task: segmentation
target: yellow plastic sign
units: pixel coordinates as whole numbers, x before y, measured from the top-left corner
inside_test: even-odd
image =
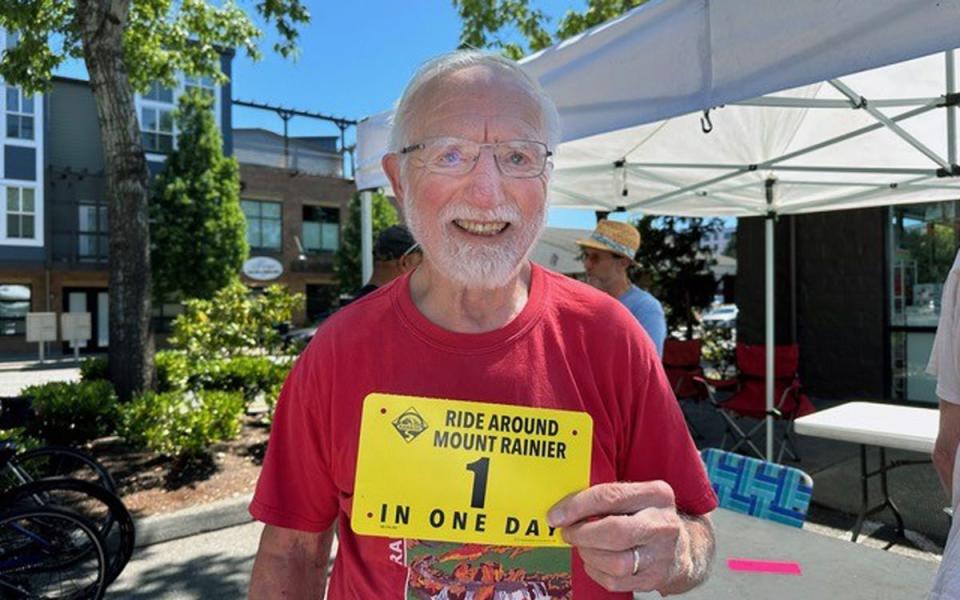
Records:
[[[364,400],[351,523],[356,534],[455,542],[523,546],[565,546],[558,531],[547,526],[546,513],[560,499],[589,485],[593,422],[589,413],[384,394],[371,394]]]

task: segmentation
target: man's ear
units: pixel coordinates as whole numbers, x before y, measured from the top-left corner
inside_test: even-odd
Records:
[[[419,265],[421,257],[420,252],[413,252],[408,254],[400,259],[400,268],[403,273],[405,273],[415,268]]]
[[[405,192],[401,180],[401,173],[400,156],[395,153],[389,153],[384,155],[381,162],[382,167],[390,182],[393,190],[394,196],[402,212],[405,212]]]

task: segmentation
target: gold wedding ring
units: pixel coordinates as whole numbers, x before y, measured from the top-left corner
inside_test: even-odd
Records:
[[[638,574],[640,566],[640,548],[641,547],[637,546],[632,549],[633,555],[633,563],[632,576],[636,576]]]

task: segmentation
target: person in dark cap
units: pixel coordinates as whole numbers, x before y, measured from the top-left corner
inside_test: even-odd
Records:
[[[356,292],[354,299],[360,298],[417,267],[420,263],[422,256],[419,246],[407,228],[402,225],[395,225],[382,230],[377,239],[373,249],[374,267],[370,281]]]

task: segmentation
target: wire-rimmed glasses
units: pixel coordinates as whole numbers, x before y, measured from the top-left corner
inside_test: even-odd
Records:
[[[437,137],[400,149],[400,154],[408,154],[418,152],[417,158],[429,172],[452,176],[462,176],[470,172],[479,160],[482,149],[488,147],[492,149],[495,162],[501,174],[513,178],[536,178],[544,172],[548,159],[552,154],[544,143],[531,140],[514,140],[491,143],[481,143],[454,137]]]

